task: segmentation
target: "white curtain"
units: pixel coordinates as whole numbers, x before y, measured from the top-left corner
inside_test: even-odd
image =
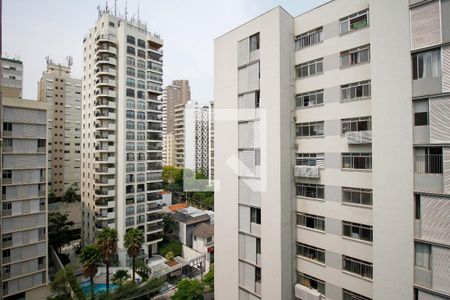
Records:
[[[420,243],[416,243],[415,248],[415,264],[416,266],[429,269],[430,267],[429,263],[430,261],[430,251],[431,253],[430,245]]]

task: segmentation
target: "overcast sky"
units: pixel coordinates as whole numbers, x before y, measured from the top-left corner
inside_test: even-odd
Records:
[[[140,9],[140,20],[147,22],[149,30],[161,34],[164,41],[164,86],[175,79],[188,79],[191,85],[192,99],[204,102],[213,99],[213,39],[278,5],[283,6],[291,15],[295,16],[327,1],[325,0],[155,0],[127,0],[128,16],[137,14],[138,2]],[[37,83],[45,67],[45,57],[49,56],[56,62],[65,63],[66,56],[72,56],[74,61],[72,72],[74,77],[81,78],[82,64],[82,38],[94,24],[97,18],[97,6],[106,4],[104,0],[3,0],[3,56],[20,58],[24,64],[24,98],[37,99]],[[125,5],[125,0],[117,0],[119,10],[123,12]],[[109,6],[113,8],[114,0],[109,0]]]

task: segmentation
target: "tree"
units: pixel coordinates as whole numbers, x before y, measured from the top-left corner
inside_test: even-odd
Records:
[[[203,282],[209,287],[209,291],[214,292],[214,265],[211,265],[209,270],[205,275],[203,279]]]
[[[193,279],[192,280],[188,279],[182,279],[179,283],[177,287],[177,291],[175,293],[172,298],[174,300],[202,300],[203,298],[204,288],[204,284],[201,282],[197,280]]]
[[[77,192],[77,186],[76,184],[72,184],[66,191],[64,194],[63,198],[63,202],[69,203],[73,202],[80,201],[80,197]]]
[[[98,270],[98,264],[101,260],[100,252],[98,246],[94,244],[86,246],[82,250],[80,256],[80,260],[83,264],[83,275],[90,278],[91,299],[95,299],[94,286],[94,277]]]
[[[149,278],[151,270],[150,269],[143,259],[137,259],[136,262],[136,273],[139,274],[142,280],[142,281],[146,281]]]
[[[173,251],[168,251],[165,256],[165,257],[168,261],[172,261],[174,259],[175,255]]]
[[[85,297],[77,279],[74,273],[75,267],[71,265],[66,267],[59,270],[55,275],[52,282],[50,283],[50,287],[52,291],[56,296],[49,299],[60,300],[72,299],[71,291],[73,291],[79,300],[84,300]]]
[[[136,258],[139,254],[143,244],[145,240],[143,231],[139,229],[135,228],[130,228],[126,233],[124,237],[124,245],[127,249],[127,253],[132,259],[132,263],[133,273],[132,278],[134,283],[135,281],[135,273],[136,267],[135,262]]]
[[[184,194],[183,189],[183,174],[184,170],[182,168],[178,168],[171,166],[164,166],[162,171],[163,187],[166,191],[172,192],[173,198],[176,203],[182,200]]]
[[[104,263],[106,267],[106,285],[107,293],[109,293],[109,280],[110,278],[109,269],[111,262],[117,251],[117,231],[108,227],[101,230],[96,237],[96,241],[99,248]]]
[[[57,198],[54,192],[49,192],[48,195],[48,203],[53,203],[57,201]]]
[[[170,213],[165,213],[163,216],[163,233],[166,239],[173,235],[178,226],[178,223],[175,221]]]
[[[49,233],[49,239],[50,243],[56,250],[59,255],[61,252],[61,247],[71,241],[74,237],[72,229],[74,222],[68,220],[68,214],[62,214],[58,212],[54,213],[49,213],[49,223],[48,227]]]
[[[129,278],[130,277],[127,270],[121,269],[116,271],[113,276],[112,281],[120,286],[122,286]]]

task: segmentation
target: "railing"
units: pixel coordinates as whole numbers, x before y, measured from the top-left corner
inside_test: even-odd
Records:
[[[294,175],[295,177],[312,178],[320,178],[319,166],[295,166],[294,169]]]
[[[147,150],[161,150],[163,149],[162,145],[156,145],[148,144],[147,146]]]
[[[415,173],[420,174],[441,174],[443,171],[443,165],[442,154],[429,154],[427,155],[416,155],[415,158]]]
[[[161,239],[163,238],[163,235],[160,233],[155,233],[153,234],[148,234],[147,237],[147,242],[149,242]]]
[[[161,220],[163,219],[163,215],[158,213],[154,214],[151,214],[147,215],[147,222],[151,222],[157,220]]]
[[[162,199],[162,195],[159,193],[151,193],[147,194],[147,201],[151,201],[160,200]]]
[[[370,131],[350,131],[345,133],[346,140],[348,144],[368,144],[372,143],[372,132]]]

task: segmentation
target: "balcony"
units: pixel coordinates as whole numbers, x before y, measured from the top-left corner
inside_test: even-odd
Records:
[[[116,77],[116,70],[112,68],[102,67],[98,67],[100,68],[95,69],[95,74],[98,76],[107,75]]]
[[[115,185],[116,183],[116,182],[115,178],[102,178],[98,179],[95,179],[95,183],[98,185]]]
[[[163,234],[161,233],[155,233],[151,234],[147,234],[147,241],[145,242],[150,243],[154,243],[162,241],[163,237]]]
[[[98,163],[105,163],[112,164],[116,163],[116,159],[115,156],[101,156],[99,157],[95,157],[95,162]]]
[[[100,190],[95,190],[95,195],[98,197],[114,197],[116,195],[116,191],[113,189],[109,190],[105,189],[98,189]]]
[[[160,204],[154,203],[150,203],[148,204],[147,205],[147,212],[154,212],[161,211],[162,209],[162,205]]]
[[[116,81],[112,79],[106,78],[100,78],[102,79],[97,79],[95,83],[96,83],[96,87],[99,88],[103,86],[116,86]]]
[[[96,65],[100,66],[100,65],[104,64],[108,64],[116,66],[117,62],[116,58],[108,56],[100,56],[102,57],[98,57],[95,61]]]
[[[96,53],[97,56],[101,54],[102,53],[108,53],[112,54],[117,55],[117,49],[115,47],[107,46],[100,46],[95,49]]]
[[[95,113],[95,117],[99,119],[116,119],[116,114],[114,112],[108,111],[97,110]]]
[[[162,124],[160,123],[148,123],[147,128],[147,130],[162,131]]]
[[[163,200],[162,199],[162,195],[158,192],[154,192],[152,193],[148,193],[147,196],[147,200],[148,202],[153,201]]]
[[[105,99],[100,99],[102,100],[98,100],[94,101],[94,105],[95,105],[97,109],[105,108],[116,109],[116,102],[114,101],[109,101]]]
[[[161,144],[156,144],[148,143],[147,146],[147,150],[162,150],[163,148]]]
[[[372,132],[370,131],[350,131],[345,133],[345,137],[347,142],[347,144],[371,144],[372,142]]]
[[[95,169],[96,173],[103,174],[115,174],[115,168],[113,167],[100,167]]]
[[[159,213],[155,213],[153,214],[148,214],[147,217],[147,222],[153,222],[151,223],[160,222],[163,220],[163,215]]]
[[[116,130],[116,126],[115,123],[105,122],[95,123],[95,130],[112,130],[112,131]]]
[[[108,132],[102,131],[104,132],[97,133],[96,132],[95,137],[97,140],[101,140],[113,142],[116,141],[116,137],[115,134],[108,134]]]
[[[148,153],[147,156],[147,160],[154,161],[160,161],[162,160],[162,156],[160,155],[155,154],[157,153]]]
[[[315,289],[311,288],[309,288],[300,284],[296,284],[295,287],[295,297],[299,299],[318,300],[326,299]]]
[[[162,174],[160,173],[148,173],[147,176],[147,181],[161,181],[162,179]]]
[[[321,169],[317,166],[295,166],[294,169],[294,175],[295,177],[306,178],[311,178],[316,179],[320,178],[320,173],[319,169]]]
[[[117,43],[117,39],[113,34],[109,34],[106,32],[102,33],[100,33],[96,36],[95,41],[98,43],[102,43],[106,42],[115,43],[113,44]]]
[[[115,149],[115,146],[105,144],[101,143],[101,144],[95,146],[95,150],[98,151],[113,152],[117,151]]]
[[[417,154],[416,152],[415,157],[414,166],[415,170],[414,179],[414,187],[416,191],[428,192],[435,193],[443,193],[444,188],[443,169],[443,159],[442,154]]]
[[[105,89],[97,89],[95,92],[95,96],[98,98],[103,97],[116,98],[117,95],[115,90],[110,90],[112,89],[103,88]]]
[[[159,222],[157,223],[147,224],[147,234],[156,232],[164,230],[163,229],[164,222]]]

